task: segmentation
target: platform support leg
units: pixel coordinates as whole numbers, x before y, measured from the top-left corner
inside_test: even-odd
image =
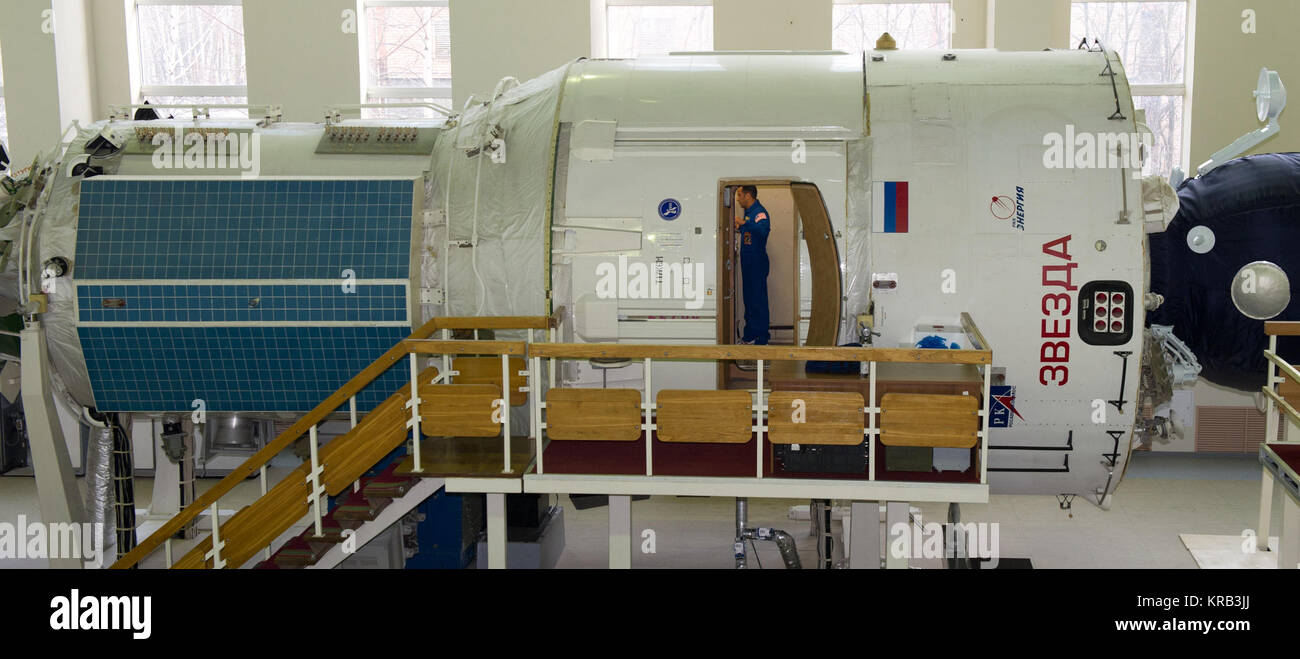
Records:
[[[69,452],[51,393],[53,389],[50,378],[49,362],[44,330],[39,322],[31,322],[21,333],[21,397],[23,404],[38,498],[41,521],[47,524],[79,524],[86,520],[84,505],[72,466]],[[73,558],[50,558],[48,566],[53,569],[83,569],[83,561]]]
[[[1283,503],[1283,516],[1279,542],[1278,561],[1278,569],[1297,569],[1297,565],[1300,561],[1300,503],[1290,496],[1285,496]]]
[[[879,503],[874,501],[855,501],[851,503],[850,521],[850,547],[849,565],[850,569],[881,569],[880,540]]]
[[[1261,468],[1262,474],[1261,481],[1259,519],[1257,529],[1256,546],[1258,551],[1270,551],[1268,546],[1271,528],[1272,505],[1276,491],[1276,482],[1271,472],[1266,468]]]
[[[614,569],[629,569],[631,565],[632,542],[631,497],[626,495],[619,496],[611,495],[608,499],[609,529],[609,568]]]
[[[507,535],[505,493],[487,493],[486,497],[487,509],[487,529],[488,569],[505,569],[507,565]]]
[[[888,501],[886,505],[886,527],[885,562],[886,569],[908,569],[911,551],[905,552],[895,552],[900,545],[896,540],[900,533],[906,536],[907,541],[901,544],[910,550],[915,549],[910,547],[911,541],[910,502],[902,502]]]

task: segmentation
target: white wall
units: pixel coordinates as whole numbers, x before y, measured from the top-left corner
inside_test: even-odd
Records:
[[[53,0],[52,7],[54,12],[56,32],[55,38],[56,60],[60,106],[60,126],[65,127],[75,120],[84,124],[94,121],[96,113],[95,109],[97,78],[92,56],[94,50],[91,29],[92,22],[90,0]]]
[[[591,28],[594,11],[590,0],[450,0],[451,42],[454,105],[458,109],[471,94],[481,99],[491,94],[502,77],[513,76],[524,81],[561,66],[574,59],[590,55],[592,46]]]
[[[96,102],[93,113],[96,120],[107,116],[109,105],[127,105],[133,103],[136,96],[134,90],[138,89],[138,81],[134,81],[128,53],[128,30],[126,6],[129,0],[92,0],[91,26],[93,33],[93,74],[96,78]]]
[[[1199,0],[1196,20],[1190,165],[1194,168],[1215,152],[1240,136],[1259,127],[1252,95],[1261,67],[1278,70],[1290,90],[1300,89],[1300,60],[1295,43],[1296,29],[1300,27],[1300,3],[1295,0]],[[1282,133],[1251,152],[1258,153],[1300,151],[1300,102],[1293,90],[1291,106],[1278,118],[1283,127]],[[1243,12],[1248,9],[1255,11],[1256,33],[1243,33]]]
[[[50,19],[52,7],[49,0],[7,0],[0,26],[0,45],[3,49],[3,60],[7,118],[10,152],[15,170],[27,166],[36,154],[53,146],[61,133],[61,122],[55,40]]]
[[[277,103],[283,106],[285,121],[323,121],[326,106],[332,104],[356,104],[362,101],[359,45],[357,30],[344,31],[359,24],[355,15],[358,10],[357,0],[243,0],[249,103]],[[344,11],[351,11],[353,20],[345,26]]]
[[[1069,46],[1070,0],[989,0],[989,31],[993,37],[991,46],[999,50],[1030,51],[1042,50],[1046,48],[1065,48]]]
[[[785,0],[714,0],[714,50],[827,50],[831,49],[832,0],[802,0],[796,3]]]

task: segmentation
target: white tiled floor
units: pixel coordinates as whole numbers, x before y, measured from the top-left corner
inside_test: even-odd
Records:
[[[1103,511],[1080,495],[1074,499],[1072,511],[1061,510],[1055,496],[993,495],[988,505],[962,505],[963,522],[998,522],[1001,557],[1030,558],[1036,568],[1196,568],[1196,564],[1178,537],[1180,533],[1236,535],[1256,525],[1259,486],[1258,465],[1249,457],[1208,458],[1140,456],[1114,496],[1111,510]],[[650,528],[656,532],[656,554],[634,553],[633,566],[649,568],[731,568],[734,564],[731,547],[734,531],[734,499],[657,497],[632,503],[634,533]],[[577,510],[565,496],[558,502],[565,507],[565,551],[558,566],[565,568],[604,568],[607,564],[607,507]],[[787,519],[789,506],[809,503],[801,500],[750,500],[751,526],[774,526],[795,535],[805,567],[813,567],[816,556],[808,521]],[[0,478],[0,521],[14,522],[20,513],[35,521],[39,515],[33,478]],[[223,509],[237,509],[257,496],[258,484],[255,478],[241,485],[221,503]],[[780,557],[772,545],[760,542],[758,556],[766,569],[781,569]],[[947,507],[943,504],[919,504],[923,521],[944,521]],[[151,479],[137,479],[136,496],[141,508],[149,502]],[[31,562],[0,561],[0,567],[37,567]],[[202,490],[216,481],[203,481]]]

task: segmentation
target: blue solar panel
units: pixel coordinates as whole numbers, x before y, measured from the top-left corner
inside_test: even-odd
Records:
[[[338,279],[345,269],[362,279],[409,279],[414,183],[409,180],[131,180],[96,178],[82,182],[76,255],[77,278],[85,280],[116,279]]]
[[[401,321],[408,323],[407,286],[357,284],[352,292],[346,292],[342,285],[287,285],[265,284],[233,285],[184,284],[170,285],[78,285],[78,319],[84,323],[113,322],[184,323],[201,322],[229,323],[270,322],[365,322]]]
[[[132,412],[190,411],[193,400],[202,399],[210,412],[294,412],[312,409],[409,333],[409,328],[393,327],[82,327],[78,329],[98,409],[109,411]],[[358,395],[358,408],[367,411],[409,382],[409,367],[399,362]]]
[[[75,260],[78,331],[97,408],[104,411],[186,411],[197,398],[212,412],[299,412],[312,409],[388,349],[411,333],[411,236],[417,184],[412,180],[274,180],[270,179],[150,180],[98,177],[82,182]],[[359,409],[368,410],[409,381],[408,369],[393,368],[357,397]]]

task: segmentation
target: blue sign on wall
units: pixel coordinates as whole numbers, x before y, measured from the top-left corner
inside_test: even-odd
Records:
[[[682,207],[679,201],[670,198],[664,200],[659,204],[658,209],[659,216],[666,221],[671,221],[676,219],[681,215]]]
[[[990,393],[989,408],[990,414],[989,428],[1008,428],[1013,426],[1013,416],[1021,416],[1015,408],[1016,387],[1012,386],[992,385]]]

